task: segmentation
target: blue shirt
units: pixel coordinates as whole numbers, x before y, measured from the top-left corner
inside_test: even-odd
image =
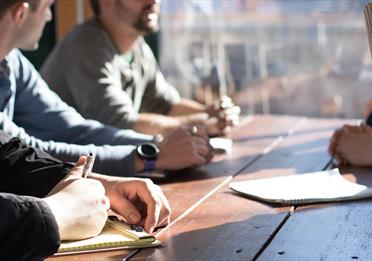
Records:
[[[77,161],[80,155],[85,155],[91,152],[96,153],[96,160],[93,171],[119,176],[133,176],[135,172],[133,152],[135,147],[138,143],[151,140],[152,136],[137,133],[131,130],[123,130],[112,127],[106,126],[96,121],[84,119],[79,113],[65,103],[50,89],[30,62],[22,54],[16,49],[10,52],[6,58],[9,74],[0,73],[0,128],[13,137],[18,137],[22,139],[29,145],[43,150],[64,161]]]

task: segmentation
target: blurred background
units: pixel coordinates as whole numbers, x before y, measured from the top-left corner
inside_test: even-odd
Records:
[[[155,52],[166,79],[180,90],[183,95],[209,104],[215,97],[227,94],[241,107],[244,114],[260,113],[302,115],[316,117],[364,117],[365,106],[372,98],[372,65],[363,15],[363,7],[369,0],[162,0],[161,10],[160,32],[146,38]],[[55,18],[46,28],[40,48],[37,52],[25,53],[38,68],[50,50],[73,26],[91,16],[88,0],[56,0],[53,10]]]

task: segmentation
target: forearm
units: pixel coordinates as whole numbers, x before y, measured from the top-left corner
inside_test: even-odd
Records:
[[[56,252],[59,246],[59,236],[58,227],[54,217],[48,206],[42,200],[32,197],[18,196],[5,193],[0,193],[0,211],[1,215],[0,230],[0,256],[5,260],[40,260]]]
[[[180,102],[172,106],[172,107],[168,114],[170,116],[179,116],[191,114],[196,113],[206,112],[206,106],[202,104],[192,100],[186,99],[181,99]]]
[[[153,135],[160,134],[164,134],[174,130],[180,127],[181,124],[180,124],[179,120],[173,117],[163,115],[159,114],[146,113],[142,113],[140,114],[139,114],[137,119],[133,127],[135,131],[143,133],[145,133]]]
[[[24,141],[26,145],[36,148],[46,152],[62,161],[70,162],[74,162],[82,155],[86,155],[92,152],[96,154],[96,163],[94,167],[94,171],[116,176],[133,176],[135,171],[134,168],[134,161],[132,156],[135,146],[129,145],[123,145],[111,146],[107,145],[103,146],[85,145],[69,144],[61,142],[47,141],[42,140],[27,134],[24,129],[20,128],[11,121],[7,119],[2,118],[3,114],[0,114],[0,126],[4,129],[6,133],[13,137],[18,137]]]

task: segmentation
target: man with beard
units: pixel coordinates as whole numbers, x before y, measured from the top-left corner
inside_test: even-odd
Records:
[[[175,170],[187,167],[199,166],[205,164],[211,158],[210,147],[206,135],[197,131],[191,131],[187,128],[179,129],[164,137],[163,141],[157,140],[153,136],[137,133],[131,130],[118,129],[111,126],[104,125],[96,121],[85,119],[74,109],[63,102],[48,86],[28,60],[15,48],[20,48],[24,50],[32,50],[36,49],[45,24],[53,17],[49,9],[54,0],[32,0],[36,3],[45,2],[49,4],[44,13],[31,12],[25,7],[21,8],[26,1],[14,0],[0,0],[0,32],[1,36],[0,47],[0,129],[12,137],[17,137],[23,140],[26,144],[42,150],[61,160],[68,161],[75,161],[81,155],[96,153],[96,162],[94,171],[117,176],[132,176],[144,170],[150,172],[155,169],[164,169]],[[18,11],[18,16],[7,9],[10,5]],[[80,97],[85,97],[91,93],[81,93]],[[24,15],[29,13],[29,17]]]
[[[185,125],[201,125],[207,127],[208,135],[218,135],[223,134],[236,123],[240,112],[240,108],[231,103],[222,107],[220,101],[209,107],[191,100],[181,98],[176,89],[166,82],[151,50],[142,37],[158,30],[158,20],[160,0],[90,0],[95,13],[95,17],[76,27],[67,36],[53,51],[44,64],[42,74],[44,78],[54,90],[70,105],[76,108],[82,115],[119,128],[131,128],[136,131],[151,134],[164,134]]]

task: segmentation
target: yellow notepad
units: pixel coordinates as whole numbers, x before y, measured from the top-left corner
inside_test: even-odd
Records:
[[[130,249],[137,248],[144,248],[157,246],[161,245],[161,242],[157,240],[154,236],[147,233],[140,228],[131,226],[121,221],[108,218],[106,224],[101,233],[97,236],[92,238],[76,241],[62,241],[60,247],[55,255],[82,253],[94,252],[108,250]]]

